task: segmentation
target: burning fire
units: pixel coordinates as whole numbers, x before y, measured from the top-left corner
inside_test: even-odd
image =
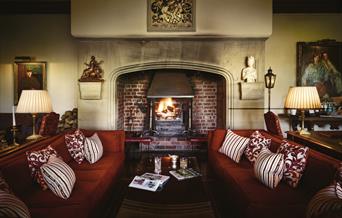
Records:
[[[160,100],[158,107],[156,111],[157,115],[163,117],[161,118],[167,119],[168,117],[172,117],[176,116],[175,107],[173,103],[173,102],[172,98],[165,98]]]

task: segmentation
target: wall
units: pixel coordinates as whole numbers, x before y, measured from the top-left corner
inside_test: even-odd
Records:
[[[273,72],[277,74],[275,87],[271,91],[271,108],[283,108],[285,99],[290,86],[296,86],[296,42],[303,41],[307,42],[325,39],[335,39],[338,41],[342,41],[342,28],[340,28],[342,19],[342,14],[290,14],[273,14],[273,34],[266,40],[265,53],[266,68],[272,65]],[[286,122],[282,123],[283,130],[287,130],[290,128]],[[265,108],[268,104],[267,95],[265,91]],[[272,110],[277,113],[283,113],[282,109]]]
[[[78,87],[76,82],[78,78],[77,69],[77,41],[71,36],[70,29],[70,16],[66,15],[0,15],[0,22],[1,31],[0,40],[0,113],[8,112],[12,112],[14,83],[13,65],[15,56],[30,56],[36,58],[37,61],[47,61],[47,88],[51,97],[54,111],[61,114],[77,106]]]
[[[92,0],[71,0],[71,25],[72,35],[78,37],[96,37],[105,38],[113,37],[117,38],[130,37],[164,37],[189,36],[193,35],[200,36],[251,37],[268,37],[272,32],[272,0],[200,0],[196,0],[196,32],[179,32],[155,33],[147,32],[147,0],[98,0],[95,2]]]
[[[105,81],[103,85],[102,96],[102,100],[86,100],[78,99],[79,113],[79,125],[84,128],[109,129],[117,128],[119,116],[116,110],[116,78],[124,73],[155,69],[161,69],[170,68],[196,70],[218,74],[222,76],[226,79],[227,94],[226,99],[226,127],[239,129],[244,128],[262,128],[264,124],[263,117],[263,110],[254,111],[253,108],[263,108],[264,103],[264,99],[252,100],[240,100],[240,95],[239,84],[241,76],[241,71],[245,66],[245,56],[252,55],[256,57],[256,66],[258,74],[258,82],[263,81],[264,63],[264,39],[189,39],[185,40],[179,39],[115,39],[95,40],[85,39],[80,41],[79,46],[79,77],[84,69],[84,62],[88,62],[90,57],[93,55],[103,62],[104,77]],[[252,108],[249,110],[241,110],[236,108]]]

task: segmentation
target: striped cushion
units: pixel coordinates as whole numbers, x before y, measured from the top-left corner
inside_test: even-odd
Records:
[[[308,205],[306,215],[307,218],[316,218],[321,217],[323,218],[342,217],[342,203],[341,199],[337,198],[335,191],[335,185],[331,185],[319,191],[311,200]]]
[[[337,171],[336,180],[336,194],[338,198],[342,199],[342,162],[340,162],[340,165]]]
[[[90,137],[85,139],[84,147],[85,157],[88,161],[88,162],[92,164],[96,162],[102,157],[103,153],[103,147],[101,141],[98,136],[97,133],[94,133],[93,136]]]
[[[254,168],[254,172],[258,180],[260,181],[267,186],[273,189],[274,188],[278,185],[281,180],[283,175],[284,161],[284,155],[282,154],[273,153],[267,148],[263,148],[255,162]]]
[[[336,186],[336,196],[340,199],[342,199],[342,185],[339,183],[337,183]]]
[[[23,202],[13,194],[0,190],[0,217],[8,217],[29,218],[30,214],[28,209],[24,202]]]
[[[27,151],[26,154],[29,167],[31,171],[31,175],[34,180],[40,185],[43,190],[47,190],[49,188],[48,187],[42,175],[41,174],[40,168],[43,164],[48,162],[48,161],[51,155],[52,156],[58,157],[57,151],[49,145],[45,148],[41,150],[35,151]]]
[[[40,169],[41,169],[42,174],[50,190],[56,195],[64,199],[66,199],[70,197],[74,184],[76,180],[75,174],[73,171],[65,162],[58,158],[51,156],[48,162],[48,163],[42,165]]]
[[[7,193],[11,193],[10,187],[9,186],[5,179],[3,177],[1,171],[0,173],[0,190],[5,192]]]
[[[239,162],[244,151],[249,141],[249,138],[243,137],[238,135],[234,133],[230,130],[227,130],[227,133],[223,143],[219,151],[220,152],[226,155],[236,162],[238,163]]]

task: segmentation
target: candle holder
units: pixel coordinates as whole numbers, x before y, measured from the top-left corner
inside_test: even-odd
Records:
[[[16,133],[18,130],[19,129],[15,126],[12,126],[11,130],[13,133],[13,141],[12,146],[18,146],[19,145],[16,141]]]

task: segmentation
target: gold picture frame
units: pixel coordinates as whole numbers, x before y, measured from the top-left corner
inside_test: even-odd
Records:
[[[46,90],[47,88],[47,84],[46,69],[47,63],[42,61],[16,61],[14,64],[14,105],[17,105],[21,94],[22,90],[33,90],[31,89],[40,90]]]
[[[147,31],[150,32],[196,32],[196,18],[195,14],[196,4],[195,6],[196,0],[169,1],[159,0],[147,0]]]

